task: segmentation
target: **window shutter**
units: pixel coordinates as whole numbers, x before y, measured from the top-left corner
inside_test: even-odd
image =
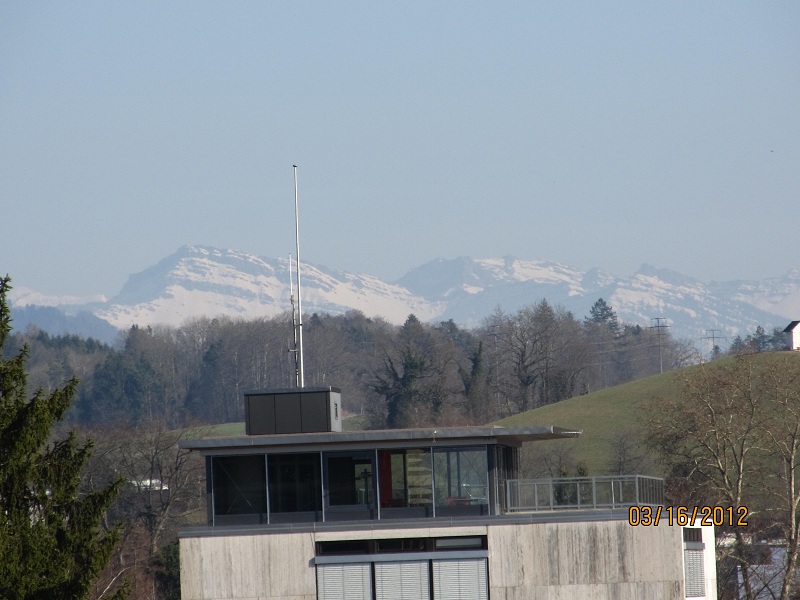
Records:
[[[485,558],[477,559],[447,560],[433,560],[434,597],[437,600],[488,600],[487,579],[487,562]]]
[[[370,563],[350,563],[346,564],[317,565],[317,578],[318,600],[372,600],[371,569]]]
[[[705,586],[703,562],[703,550],[693,549],[684,549],[685,587],[685,594],[687,598],[696,597],[705,597]]]
[[[428,561],[409,561],[405,562],[375,562],[375,580],[376,600],[430,600],[430,592]]]

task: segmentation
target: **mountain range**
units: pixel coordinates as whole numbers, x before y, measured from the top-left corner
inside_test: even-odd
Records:
[[[464,326],[474,327],[498,308],[508,313],[545,299],[583,319],[598,298],[606,299],[622,322],[652,326],[656,317],[664,319],[674,337],[701,340],[714,330],[717,339],[752,333],[759,324],[769,332],[775,327],[783,327],[800,315],[800,269],[791,270],[783,277],[755,281],[703,282],[675,272],[646,265],[629,277],[619,277],[596,268],[586,271],[549,261],[519,259],[512,257],[480,259],[464,257],[452,259],[437,259],[411,270],[396,282],[386,282],[372,275],[351,273],[306,263],[301,264],[303,314],[316,312],[341,313],[353,309],[400,324],[413,312],[420,320],[435,322],[451,319]],[[17,287],[10,293],[15,329],[33,324],[53,334],[74,333],[110,341],[130,325],[179,325],[193,317],[226,315],[239,318],[272,317],[291,310],[289,260],[260,257],[238,251],[201,246],[185,246],[158,263],[130,277],[118,295],[110,298],[50,298],[29,290]]]

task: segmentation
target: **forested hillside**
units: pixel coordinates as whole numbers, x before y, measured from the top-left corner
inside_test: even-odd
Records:
[[[612,307],[600,299],[583,319],[543,300],[513,313],[495,312],[479,328],[465,329],[448,320],[431,326],[410,315],[401,327],[352,311],[342,315],[312,314],[304,322],[305,385],[341,387],[346,414],[360,416],[367,427],[402,427],[422,425],[483,423],[698,361],[699,354],[691,345],[672,338],[666,328],[646,328],[619,323]],[[81,381],[70,420],[89,425],[112,422],[134,425],[156,419],[174,428],[190,424],[241,421],[243,417],[242,393],[247,389],[293,387],[295,370],[288,350],[292,333],[289,315],[276,318],[244,321],[225,318],[192,320],[180,327],[130,328],[114,347],[72,336],[54,337],[32,330],[14,335],[11,347],[30,346],[31,385],[50,389],[74,372]]]

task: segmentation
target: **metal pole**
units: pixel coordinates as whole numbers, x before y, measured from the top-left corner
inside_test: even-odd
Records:
[[[381,520],[381,499],[380,492],[379,477],[385,477],[386,475],[380,472],[379,458],[377,449],[375,449],[373,458],[374,464],[374,471],[372,481],[374,493],[376,500],[377,520]]]
[[[298,354],[298,383],[300,388],[304,387],[303,362],[302,329],[302,308],[300,278],[300,261],[299,222],[298,199],[297,170],[297,165],[293,165],[294,173],[295,199],[296,244],[297,272],[297,279],[298,317],[297,322]]]
[[[432,517],[436,519],[436,487],[435,480],[436,476],[435,467],[435,461],[434,448],[430,447],[431,484],[432,500]]]
[[[294,299],[293,283],[292,262],[291,253],[289,256],[290,295],[292,314],[293,346],[294,347],[288,351],[293,354],[295,370],[295,383],[296,387],[300,387],[299,377],[298,356],[298,343],[297,316],[297,312]]]

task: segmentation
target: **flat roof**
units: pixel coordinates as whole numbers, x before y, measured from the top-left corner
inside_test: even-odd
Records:
[[[238,436],[234,437],[221,436],[179,441],[179,447],[199,451],[205,454],[221,451],[227,453],[238,451],[245,453],[308,450],[306,451],[346,449],[412,448],[442,445],[457,446],[496,444],[518,446],[525,442],[578,437],[582,431],[549,425],[545,426],[514,427],[492,426],[462,427],[435,427],[429,428],[306,433]]]

